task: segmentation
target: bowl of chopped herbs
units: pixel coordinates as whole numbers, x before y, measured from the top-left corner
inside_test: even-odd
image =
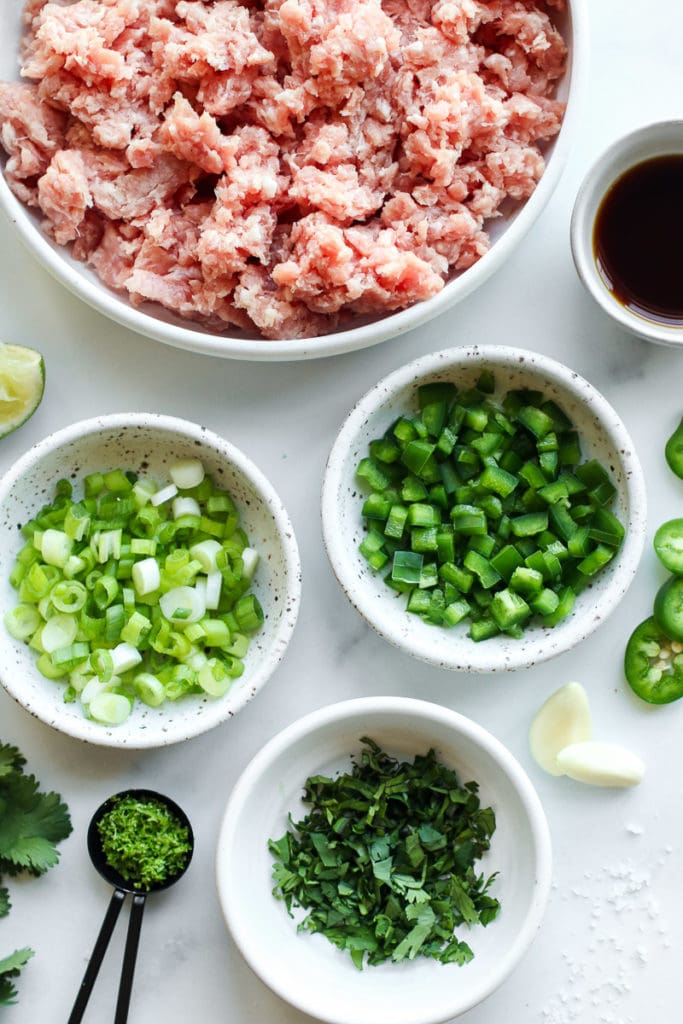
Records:
[[[264,685],[285,653],[297,618],[300,590],[300,564],[295,536],[286,510],[270,483],[244,453],[207,428],[173,417],[144,413],[122,413],[81,421],[45,438],[19,459],[0,482],[0,620],[0,681],[9,694],[39,719],[71,736],[100,745],[141,749],[180,742],[211,729],[235,715]]]
[[[334,1024],[436,1024],[466,1012],[494,991],[512,971],[534,938],[542,918],[550,886],[551,848],[545,815],[529,779],[510,753],[479,725],[442,706],[407,698],[379,697],[347,701],[313,712],[281,732],[257,754],[234,788],[223,819],[217,850],[217,890],[228,929],[248,964],[277,994],[305,1013]]]
[[[330,562],[344,593],[362,616],[383,638],[423,661],[456,671],[489,672],[527,667],[564,652],[587,637],[615,609],[633,579],[642,551],[647,523],[644,475],[631,439],[618,414],[590,383],[559,362],[535,353],[507,347],[479,346],[441,351],[423,357],[391,373],[362,397],[343,424],[328,459],[322,494],[323,535]]]

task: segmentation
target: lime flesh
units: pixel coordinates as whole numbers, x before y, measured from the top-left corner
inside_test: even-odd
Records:
[[[29,419],[40,403],[44,392],[45,380],[44,362],[41,354],[31,348],[10,344],[0,343],[0,437],[4,437],[15,430]]]

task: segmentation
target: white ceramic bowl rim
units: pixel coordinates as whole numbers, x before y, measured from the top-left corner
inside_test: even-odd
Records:
[[[467,1010],[488,997],[513,971],[531,944],[540,926],[550,891],[552,868],[552,852],[549,828],[541,802],[531,782],[519,763],[506,747],[490,733],[471,719],[443,706],[414,698],[392,697],[367,697],[328,705],[299,719],[272,738],[252,759],[233,788],[220,828],[216,866],[219,893],[229,887],[229,857],[224,854],[239,839],[236,829],[243,810],[247,808],[254,785],[271,764],[284,752],[306,736],[329,724],[359,717],[389,713],[411,719],[419,718],[446,724],[481,747],[514,786],[528,819],[536,858],[535,889],[526,916],[514,942],[503,956],[493,963],[484,983],[477,988],[468,987],[465,1003],[457,984],[453,986],[453,1004],[447,1016],[430,1017],[429,1012],[411,1018],[401,1012],[399,1024],[438,1024]],[[280,986],[269,971],[267,959],[250,957],[240,916],[232,913],[229,901],[222,901],[223,913],[233,939],[254,972],[279,995],[300,1011],[315,1016],[320,1014],[320,1006],[310,999],[300,978],[293,978],[288,988]],[[337,1016],[332,998],[322,1019],[331,1024],[350,1024],[348,1017]]]
[[[268,653],[262,656],[249,679],[249,688],[231,692],[229,704],[225,703],[225,718],[233,717],[266,682],[284,655],[295,626],[301,600],[301,565],[294,531],[285,507],[268,479],[241,450],[214,432],[193,422],[162,414],[125,412],[110,414],[76,422],[49,435],[35,444],[21,456],[0,480],[0,506],[20,478],[41,461],[43,456],[81,438],[107,431],[124,430],[137,427],[184,435],[201,443],[208,443],[238,469],[259,494],[272,515],[280,538],[285,563],[289,614],[282,615]],[[218,722],[207,723],[205,719],[188,715],[183,721],[182,736],[172,734],[170,728],[168,737],[161,740],[154,734],[142,731],[133,739],[127,738],[126,749],[143,749],[172,743],[199,735]],[[57,726],[60,730],[76,738],[103,746],[120,747],[116,731],[99,727],[100,731],[93,735],[92,723],[85,718],[70,720]],[[26,703],[20,672],[2,679],[2,684],[11,696],[34,715],[37,711]]]
[[[672,346],[683,345],[683,327],[656,322],[629,310],[611,293],[598,271],[593,250],[593,234],[595,219],[600,203],[613,184],[629,169],[652,158],[668,154],[683,154],[683,119],[673,119],[643,126],[617,139],[601,154],[588,171],[579,189],[572,214],[570,233],[572,254],[577,272],[586,289],[605,312],[627,330],[645,339]]]
[[[547,644],[532,656],[524,647],[511,645],[504,660],[487,652],[487,644],[470,642],[466,663],[458,652],[458,644],[454,644],[452,657],[447,661],[441,648],[437,653],[428,636],[423,639],[413,636],[408,643],[403,642],[398,628],[392,628],[406,612],[398,608],[388,627],[378,622],[371,589],[359,584],[342,532],[336,529],[337,497],[343,486],[344,454],[353,448],[359,430],[370,416],[389,397],[422,377],[457,366],[489,360],[495,363],[494,369],[508,367],[517,369],[527,361],[532,369],[547,380],[566,388],[569,382],[572,391],[591,409],[604,425],[606,433],[620,453],[634,519],[618,553],[623,572],[613,575],[601,597],[602,616],[585,615],[566,620],[556,628],[562,630],[562,652],[569,649],[588,637],[614,609],[635,575],[643,549],[645,532],[646,494],[644,477],[633,443],[622,421],[601,393],[585,379],[559,362],[539,353],[505,346],[476,346],[450,349],[426,355],[395,370],[372,387],[358,402],[346,419],[330,452],[324,476],[321,507],[323,537],[333,571],[351,603],[379,635],[423,661],[456,670],[487,672],[517,669],[541,662],[560,653]]]
[[[14,196],[0,172],[0,207],[27,247],[49,272],[79,298],[114,321],[138,333],[178,348],[214,356],[253,361],[286,361],[331,356],[371,346],[411,330],[439,315],[472,292],[499,268],[528,231],[548,202],[560,178],[568,156],[575,126],[578,120],[587,80],[588,26],[585,0],[567,0],[572,29],[571,61],[567,71],[570,87],[563,122],[545,171],[535,190],[504,233],[480,261],[445,286],[435,297],[368,324],[311,339],[287,339],[279,341],[254,340],[207,333],[198,328],[169,322],[135,309],[129,302],[82,274],[63,257],[40,232],[25,209]]]

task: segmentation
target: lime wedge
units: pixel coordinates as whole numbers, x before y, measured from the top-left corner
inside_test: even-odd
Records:
[[[10,344],[0,343],[0,438],[15,430],[29,419],[40,403],[44,392],[45,380],[44,362],[41,354],[31,348]]]

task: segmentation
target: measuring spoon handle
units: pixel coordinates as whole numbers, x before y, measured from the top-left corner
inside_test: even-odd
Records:
[[[89,962],[67,1024],[80,1024],[107,948],[126,894],[121,889],[115,889],[112,896]]]
[[[133,902],[130,915],[119,990],[114,1024],[127,1024],[129,1005],[131,995],[143,914],[146,896],[142,894],[136,894],[133,898]]]

